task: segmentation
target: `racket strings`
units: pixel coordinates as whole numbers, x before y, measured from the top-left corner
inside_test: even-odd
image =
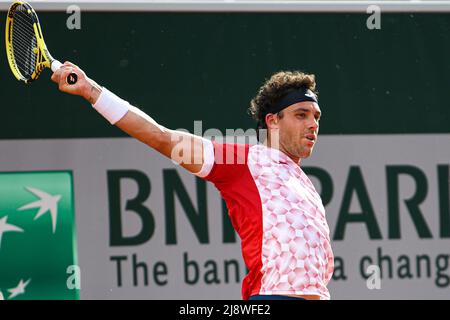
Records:
[[[33,51],[37,44],[32,23],[31,18],[27,13],[22,11],[18,11],[15,17],[13,27],[13,48],[15,48],[14,53],[16,57],[16,61],[21,72],[25,77],[30,78],[32,73],[33,73],[36,65],[36,53]]]
[[[36,41],[19,28],[16,25],[16,37],[13,37],[13,41],[14,55],[16,63],[22,74],[28,78],[33,73],[36,63],[36,54],[34,53],[34,49],[36,45]]]
[[[12,42],[14,59],[17,67],[22,75],[27,79],[31,79],[32,75],[36,68],[37,52],[35,52],[35,48],[37,48],[37,42],[33,27],[33,23],[32,16],[28,13],[26,8],[20,5],[16,10],[13,21],[12,30]]]

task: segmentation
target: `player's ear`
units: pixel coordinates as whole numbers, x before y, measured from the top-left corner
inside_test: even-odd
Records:
[[[265,117],[265,119],[267,126],[268,129],[278,129],[278,117],[276,114],[268,113]]]

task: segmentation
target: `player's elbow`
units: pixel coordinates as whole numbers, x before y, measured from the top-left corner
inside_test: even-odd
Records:
[[[155,130],[154,130],[149,134],[144,134],[143,136],[145,137],[143,142],[149,146],[157,151],[165,154],[165,150],[169,149],[171,145],[171,137],[170,130],[166,128],[162,127],[160,127]]]

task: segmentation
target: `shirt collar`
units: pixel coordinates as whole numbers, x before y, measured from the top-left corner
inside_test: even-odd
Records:
[[[300,162],[301,160],[297,163],[296,163],[287,155],[283,152],[278,149],[272,148],[267,146],[263,144],[260,145],[264,148],[264,153],[273,161],[280,164],[286,164],[300,166]]]

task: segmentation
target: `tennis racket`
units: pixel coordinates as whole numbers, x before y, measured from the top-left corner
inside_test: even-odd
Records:
[[[15,1],[10,7],[7,16],[5,32],[6,50],[8,61],[12,72],[17,79],[28,84],[37,79],[41,73],[45,68],[49,68],[54,72],[62,66],[61,62],[53,58],[49,52],[43,38],[41,29],[37,14],[32,7],[28,3],[21,1]],[[77,81],[77,75],[72,73],[67,76],[66,82],[74,85]]]

